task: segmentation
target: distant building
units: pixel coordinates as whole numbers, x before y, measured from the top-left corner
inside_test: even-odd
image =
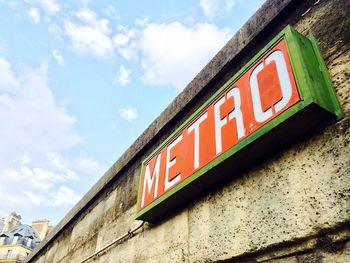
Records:
[[[4,225],[5,222],[4,218],[0,218],[0,234],[2,232]]]
[[[13,212],[9,214],[6,220],[0,218],[0,263],[12,263],[23,262],[25,259],[32,251],[47,235],[51,230],[53,226],[49,226],[49,220],[37,220],[32,222],[32,226],[25,224],[21,224],[21,216]]]

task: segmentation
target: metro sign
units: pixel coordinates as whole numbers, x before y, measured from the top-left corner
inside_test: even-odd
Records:
[[[261,158],[271,151],[289,142],[301,134],[322,123],[332,118],[340,118],[342,113],[323,61],[313,38],[309,39],[301,35],[288,26],[277,36],[244,67],[236,74],[149,156],[143,161],[138,195],[137,218],[148,221],[155,221],[181,204],[185,203],[200,192],[229,175],[234,175],[248,165]]]

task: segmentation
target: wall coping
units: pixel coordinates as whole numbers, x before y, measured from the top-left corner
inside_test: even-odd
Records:
[[[52,243],[59,234],[101,194],[109,183],[123,172],[124,169],[130,164],[144,151],[152,144],[154,138],[166,130],[167,124],[176,118],[189,103],[197,97],[200,92],[206,88],[213,78],[219,75],[228,64],[235,58],[263,31],[274,21],[278,19],[280,13],[286,9],[290,4],[299,0],[267,0],[255,13],[234,35],[226,44],[208,63],[185,88],[170,104],[150,125],[106,172],[97,182],[54,228],[51,232],[33,251],[28,257],[25,262],[29,262],[39,255],[48,245]]]

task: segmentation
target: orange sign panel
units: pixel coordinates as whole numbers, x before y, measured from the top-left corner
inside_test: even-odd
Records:
[[[181,182],[245,138],[260,128],[300,100],[287,51],[284,39],[283,39],[253,65],[237,80],[229,86],[180,131],[174,136],[172,140],[156,152],[143,166],[139,196],[138,210],[143,209]]]

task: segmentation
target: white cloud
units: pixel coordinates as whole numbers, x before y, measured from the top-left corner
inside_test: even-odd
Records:
[[[80,19],[83,23],[96,29],[105,34],[107,34],[111,31],[110,30],[108,26],[109,22],[107,19],[99,19],[97,18],[97,14],[93,11],[89,9],[83,9],[77,12],[76,13],[76,17]]]
[[[223,46],[231,37],[230,29],[226,28],[219,28],[215,25],[210,23],[198,23],[191,27],[187,27],[178,22],[157,24],[158,23],[148,23],[146,19],[145,21],[134,28],[129,28],[125,26],[118,26],[118,31],[113,40],[119,54],[127,60],[133,60],[139,62],[143,71],[143,78],[147,84],[157,86],[175,87],[180,92]]]
[[[38,195],[37,195],[33,192],[24,190],[22,193],[24,197],[25,197],[30,200],[30,202],[34,204],[36,206],[37,206],[41,205],[42,201]]]
[[[55,171],[56,175],[56,177],[60,179],[60,181],[67,181],[78,180],[79,178],[76,172],[69,168],[67,163],[60,154],[56,153],[47,153],[46,156],[49,161],[50,164],[49,169]]]
[[[115,76],[113,81],[115,84],[119,84],[123,86],[128,85],[130,82],[130,74],[131,74],[130,70],[127,70],[124,65],[121,65],[118,72],[117,76]]]
[[[138,117],[138,112],[137,108],[131,107],[127,107],[119,109],[119,113],[122,118],[130,122],[134,120]]]
[[[113,5],[109,4],[103,11],[105,15],[111,18],[118,19],[118,20],[122,19],[118,16],[118,13],[116,9]]]
[[[0,57],[0,80],[1,78],[0,85],[0,94],[3,92],[13,93],[16,92],[19,87],[20,84],[11,68],[11,64],[6,60]],[[0,96],[0,101],[1,99],[1,95]]]
[[[18,72],[14,71],[10,62],[0,56],[0,115],[1,128],[0,133],[0,210],[25,209],[34,209],[39,206],[62,206],[71,204],[80,198],[72,189],[66,186],[78,181],[81,170],[74,166],[72,162],[64,159],[61,152],[70,149],[79,143],[81,139],[79,135],[74,129],[75,117],[69,114],[65,106],[56,102],[47,83],[47,65],[43,64],[39,69],[27,68]],[[100,166],[90,158],[90,168]]]
[[[56,207],[67,205],[73,205],[77,203],[81,198],[81,196],[77,195],[74,191],[74,190],[65,186],[60,186],[55,192],[51,193],[48,200],[44,200],[47,206]]]
[[[144,26],[148,24],[149,24],[149,18],[147,17],[140,19],[135,19],[134,24],[137,26]]]
[[[86,156],[79,156],[75,158],[74,158],[70,164],[71,167],[80,174],[80,176],[86,177],[87,176],[94,178],[98,178],[102,176],[107,169],[98,162],[90,157]]]
[[[115,39],[113,39],[116,46],[121,47],[127,45],[131,37],[133,37],[133,32],[131,31],[129,32],[126,33],[128,34],[118,34],[113,38]]]
[[[139,48],[138,46],[139,36],[140,32],[136,29],[129,29],[129,28],[125,26],[119,25],[118,28],[119,33],[117,33],[113,39],[113,42],[117,48],[118,53],[126,60],[137,59],[138,55],[137,53]]]
[[[76,52],[81,55],[85,55],[102,59],[107,59],[113,56],[114,52],[112,41],[109,36],[110,33],[109,22],[107,19],[98,19],[96,13],[88,9],[84,9],[77,12],[75,16],[79,19],[79,23],[74,23],[69,21],[65,23],[64,27],[66,35],[69,37],[72,43],[72,49]]]
[[[200,0],[200,6],[203,10],[204,13],[207,18],[212,19],[217,15],[224,12],[228,12],[231,11],[235,3],[235,0]]]
[[[56,0],[39,0],[39,4],[43,10],[47,13],[51,15],[58,13],[60,10],[60,8]]]
[[[182,24],[178,22],[158,24],[154,23],[144,25],[146,26],[127,42],[130,46],[126,45],[127,48],[131,48],[133,51],[138,50],[138,54],[144,74],[144,80],[151,85],[175,87],[180,92],[192,79],[219,50],[228,41],[231,36],[230,30],[227,28],[220,29],[213,24],[203,23],[196,24],[192,27],[186,27]],[[124,34],[129,34],[129,31]]]
[[[2,205],[12,209],[15,208],[21,209],[32,208],[39,206],[52,206],[51,204],[56,202],[59,205],[64,205],[66,203],[58,202],[53,198],[53,193],[59,192],[60,188],[64,187],[64,184],[78,180],[78,176],[74,171],[67,167],[64,160],[59,154],[55,153],[48,154],[46,158],[42,158],[39,163],[34,161],[28,153],[25,153],[20,160],[17,161],[15,166],[8,168],[0,167],[3,175],[0,179],[0,191],[3,195],[0,195],[0,202]],[[71,202],[65,202],[68,204]]]
[[[56,24],[49,24],[48,27],[48,32],[53,36],[54,40],[55,40],[59,42],[64,43],[64,33],[61,27]]]
[[[47,67],[44,63],[39,69],[28,69],[23,72],[16,74],[11,68],[9,62],[0,57],[0,74],[3,78],[1,83],[0,104],[0,119],[2,123],[2,129],[0,129],[0,136],[2,139],[0,142],[0,148],[8,145],[9,141],[13,147],[7,147],[23,151],[26,147],[43,152],[54,152],[70,148],[79,142],[80,136],[74,131],[73,126],[76,121],[75,117],[68,114],[65,108],[57,104],[50,89],[47,84]]]
[[[33,7],[31,7],[28,12],[28,14],[33,20],[35,24],[36,22],[36,24],[40,22],[40,14],[38,9]]]
[[[52,51],[52,55],[56,61],[60,66],[65,66],[64,58],[63,57],[59,50],[55,49]]]

